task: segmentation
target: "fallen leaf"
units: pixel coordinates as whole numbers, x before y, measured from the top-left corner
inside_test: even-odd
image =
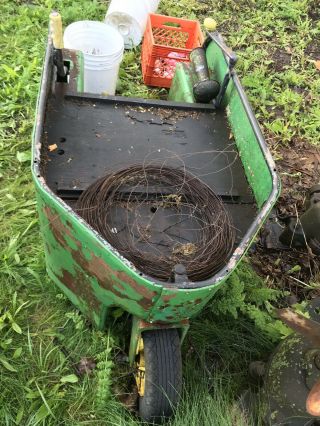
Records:
[[[315,61],[315,67],[318,69],[316,70],[320,70],[320,60],[316,60],[318,61]]]
[[[23,417],[24,412],[24,408],[22,406],[18,411],[15,421],[15,424],[19,425],[20,424]]]
[[[119,308],[115,309],[112,312],[112,316],[116,319],[120,318],[124,313],[125,311],[123,309]]]
[[[77,365],[77,369],[80,374],[82,375],[87,374],[91,374],[94,369],[95,369],[96,365],[95,359],[87,357],[83,357]]]
[[[14,359],[19,358],[22,352],[22,347],[20,347],[16,349],[12,357]]]
[[[78,378],[75,374],[71,374],[69,375],[63,376],[60,380],[61,383],[74,383],[78,382],[79,379]]]
[[[132,390],[132,392],[126,393],[120,390],[117,391],[116,394],[121,403],[130,411],[134,411],[135,408],[137,403],[138,397],[138,392],[136,387],[135,386]]]
[[[301,267],[300,265],[296,265],[294,266],[285,273],[290,274],[301,271]]]
[[[51,152],[57,149],[57,144],[53,144],[48,146],[50,152]]]
[[[17,370],[8,362],[6,358],[2,357],[0,357],[0,362],[8,371],[13,372],[17,372]]]
[[[19,334],[22,334],[22,331],[20,327],[17,323],[13,322],[12,322],[11,326],[14,331]]]
[[[31,154],[30,151],[27,151],[23,152],[17,152],[16,156],[18,161],[21,163],[25,162],[29,162],[31,158]]]
[[[3,64],[2,67],[10,77],[15,78],[19,76],[17,72],[12,68],[8,66],[5,64]]]
[[[50,413],[47,406],[44,404],[42,404],[40,408],[39,408],[35,414],[35,419],[37,423],[38,423],[46,418]]]
[[[181,244],[178,246],[174,247],[173,252],[173,254],[179,255],[180,254],[187,256],[194,254],[197,248],[195,244],[191,243],[187,243],[185,244]]]

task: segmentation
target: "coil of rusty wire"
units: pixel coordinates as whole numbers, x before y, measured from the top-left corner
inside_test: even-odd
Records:
[[[130,261],[141,272],[149,276],[165,281],[171,280],[174,266],[178,264],[184,265],[188,279],[195,282],[210,278],[225,265],[233,249],[235,238],[234,227],[221,199],[201,180],[184,170],[152,164],[150,165],[133,165],[108,174],[100,178],[92,184],[81,194],[76,207],[78,214],[82,217],[123,256]]]

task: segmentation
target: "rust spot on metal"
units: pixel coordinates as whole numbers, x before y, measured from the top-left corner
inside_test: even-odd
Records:
[[[75,294],[84,301],[84,302],[88,307],[88,313],[90,316],[91,310],[95,311],[99,313],[101,306],[101,302],[93,295],[92,290],[90,283],[84,273],[80,269],[76,270],[76,276],[73,276],[68,270],[62,269],[62,277],[55,274],[59,280]]]
[[[72,228],[72,223],[68,220],[66,220],[66,223],[67,227]]]
[[[117,277],[121,280],[130,284],[130,286],[146,298],[151,299],[157,295],[157,292],[149,289],[137,283],[133,278],[129,277],[128,276],[124,271],[116,271]]]
[[[173,309],[177,309],[185,307],[188,303],[189,302],[189,303],[191,302],[192,305],[193,303],[192,301],[187,301],[187,302],[177,304],[172,306]]]
[[[164,302],[168,302],[173,299],[178,295],[176,294],[166,294],[168,295],[164,295],[162,298]]]
[[[122,287],[123,291],[125,290],[122,284],[118,280],[119,280],[127,284],[141,296],[141,299],[137,302],[146,310],[151,308],[153,304],[152,299],[157,293],[149,290],[143,286],[137,284],[137,282],[122,271],[116,271],[111,268],[100,258],[91,253],[92,259],[89,261],[85,258],[80,250],[74,252],[73,256],[76,262],[86,271],[92,276],[96,278],[100,285],[107,290],[112,292],[120,298],[126,298],[125,294],[117,290],[116,287]],[[115,280],[114,277],[119,279]]]
[[[278,317],[288,325],[289,327],[303,336],[313,343],[316,347],[320,347],[320,323],[317,322],[305,317],[289,308],[281,309],[277,310]]]
[[[102,259],[90,251],[91,261],[87,260],[81,250],[81,244],[72,234],[70,228],[62,223],[58,214],[53,212],[47,205],[43,210],[48,219],[50,228],[56,239],[60,245],[70,252],[76,264],[80,266],[83,270],[91,276],[96,278],[100,286],[113,293],[117,296],[123,299],[127,298],[124,293],[125,289],[121,282],[125,283],[135,290],[141,298],[137,302],[143,309],[148,310],[153,306],[153,298],[157,295],[157,291],[152,291],[142,285],[138,284],[133,278],[129,276],[123,271],[114,270]],[[78,249],[73,249],[66,241],[65,236],[68,236],[74,243]],[[86,276],[86,279],[90,286],[90,280]],[[123,294],[120,290],[117,289],[123,290]]]
[[[66,235],[72,239],[78,246],[80,244],[73,237],[69,229],[61,222],[59,214],[55,213],[51,211],[50,207],[46,206],[42,209],[47,218],[49,223],[49,227],[56,239],[60,244],[61,245],[66,248],[70,251],[71,250],[70,246],[66,243],[65,236]]]
[[[114,286],[114,288],[120,291],[120,293],[123,292],[125,292],[125,287],[119,282],[117,282]]]
[[[140,320],[139,323],[139,328],[144,330],[144,331],[149,329],[151,330],[160,328],[170,328],[171,325],[163,321],[159,321],[151,323],[148,322],[143,320]]]
[[[174,313],[176,312],[179,314],[181,310],[182,309],[186,309],[186,310],[195,305],[197,305],[203,302],[203,299],[199,298],[198,298],[194,300],[188,300],[184,302],[176,304],[171,303],[165,303],[157,308],[162,311],[163,311],[167,309]],[[164,296],[162,300],[164,301],[165,297]],[[168,317],[167,317],[168,319],[170,318]]]
[[[165,328],[163,329],[172,328],[176,328],[179,326],[188,326],[189,324],[188,318],[175,323],[168,324],[167,322],[163,321],[158,321],[151,323],[148,322],[144,320],[140,320],[139,323],[139,329],[147,330],[148,329],[152,329]]]

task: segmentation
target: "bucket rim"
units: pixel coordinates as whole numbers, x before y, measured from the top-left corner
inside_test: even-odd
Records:
[[[67,48],[75,49],[83,52],[83,54],[89,57],[95,57],[99,58],[104,57],[117,56],[123,54],[124,48],[124,42],[123,38],[120,34],[112,25],[108,25],[107,23],[98,21],[92,21],[86,20],[84,21],[77,21],[72,23],[66,27],[63,36],[64,43]],[[85,52],[76,42],[77,46],[72,46],[75,40],[77,40],[81,34],[83,34],[87,29],[91,30],[95,27],[89,25],[93,23],[98,25],[101,29],[109,31],[111,33],[113,39],[115,40],[116,48],[108,53],[98,54],[94,54]],[[88,39],[97,39],[97,37],[94,33],[88,34]],[[108,36],[108,34],[101,35],[100,40],[104,38],[108,41]],[[90,24],[87,26],[83,24]]]

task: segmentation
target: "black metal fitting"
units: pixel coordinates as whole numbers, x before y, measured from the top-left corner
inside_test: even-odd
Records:
[[[224,96],[228,87],[230,79],[232,78],[233,73],[233,69],[237,63],[238,59],[237,55],[226,45],[221,35],[216,31],[214,32],[207,32],[207,37],[203,45],[204,50],[205,48],[206,50],[211,41],[214,41],[221,49],[224,53],[227,61],[228,61],[228,71],[225,76],[221,85],[220,90],[217,96],[214,100],[213,103],[216,108],[220,107]]]
[[[172,282],[177,283],[183,283],[188,281],[187,272],[185,266],[181,264],[176,264],[173,269],[172,274]]]

